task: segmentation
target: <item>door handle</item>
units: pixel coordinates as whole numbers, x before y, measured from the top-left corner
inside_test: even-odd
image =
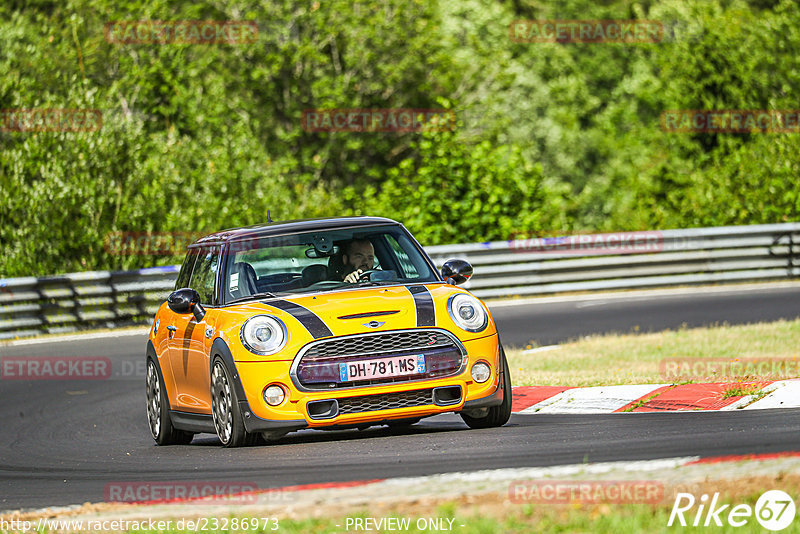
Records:
[[[177,327],[172,325],[166,327],[169,332],[169,337],[171,340],[174,336],[176,331],[177,331]]]

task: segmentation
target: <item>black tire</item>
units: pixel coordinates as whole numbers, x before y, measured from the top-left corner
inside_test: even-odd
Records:
[[[228,371],[221,359],[217,358],[212,368],[211,382],[212,416],[217,435],[224,447],[231,447],[248,446],[256,444],[259,438],[259,434],[251,434],[246,431],[239,406],[239,400]]]
[[[502,403],[497,406],[489,407],[486,415],[478,417],[471,416],[463,412],[460,413],[461,417],[468,426],[473,429],[499,427],[504,425],[510,419],[512,404],[512,390],[510,372],[502,345],[500,348],[500,361],[502,372],[500,385],[503,389],[504,395]]]
[[[150,428],[151,434],[158,445],[188,444],[192,441],[194,434],[174,428],[169,415],[169,403],[162,375],[159,368],[150,356],[147,360],[146,391],[148,423]]]

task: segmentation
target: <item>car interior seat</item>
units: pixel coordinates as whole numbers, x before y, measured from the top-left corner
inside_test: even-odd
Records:
[[[307,287],[321,281],[327,280],[328,269],[326,265],[320,264],[313,264],[304,268],[302,272],[302,286]]]
[[[246,297],[255,294],[259,292],[257,285],[257,276],[254,267],[247,262],[238,262],[233,265],[234,272],[239,274],[238,288],[230,292],[234,298]]]

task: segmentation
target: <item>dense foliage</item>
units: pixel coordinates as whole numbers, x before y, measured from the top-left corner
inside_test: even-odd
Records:
[[[536,0],[383,0],[379,2],[206,1],[12,0],[0,5],[0,109],[84,108],[102,111],[102,129],[84,132],[0,132],[0,277],[93,269],[132,268],[177,261],[175,257],[114,255],[103,246],[109,232],[203,231],[264,222],[268,208],[276,219],[356,214],[384,215],[403,221],[424,244],[508,239],[511,235],[669,228],[796,221],[800,211],[798,134],[668,133],[659,128],[659,117],[665,109],[797,109],[800,90],[800,8],[794,0],[570,0],[543,2]],[[518,43],[509,39],[509,24],[516,19],[646,19],[662,21],[667,32],[659,44]],[[453,109],[460,122],[454,131],[391,133],[306,131],[301,124],[303,109],[392,108]],[[258,22],[258,40],[240,44],[115,44],[105,39],[105,23],[132,20],[249,20]]]

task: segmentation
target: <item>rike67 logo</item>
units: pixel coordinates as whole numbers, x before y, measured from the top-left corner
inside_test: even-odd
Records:
[[[753,517],[765,529],[772,531],[779,531],[788,527],[794,520],[796,513],[796,509],[794,501],[787,493],[780,490],[770,490],[762,494],[757,501],[754,508],[747,504],[732,505],[719,503],[719,493],[714,493],[710,501],[708,494],[703,494],[698,500],[691,493],[678,493],[668,520],[667,526],[722,527],[726,521],[731,527],[741,527],[752,523]]]

